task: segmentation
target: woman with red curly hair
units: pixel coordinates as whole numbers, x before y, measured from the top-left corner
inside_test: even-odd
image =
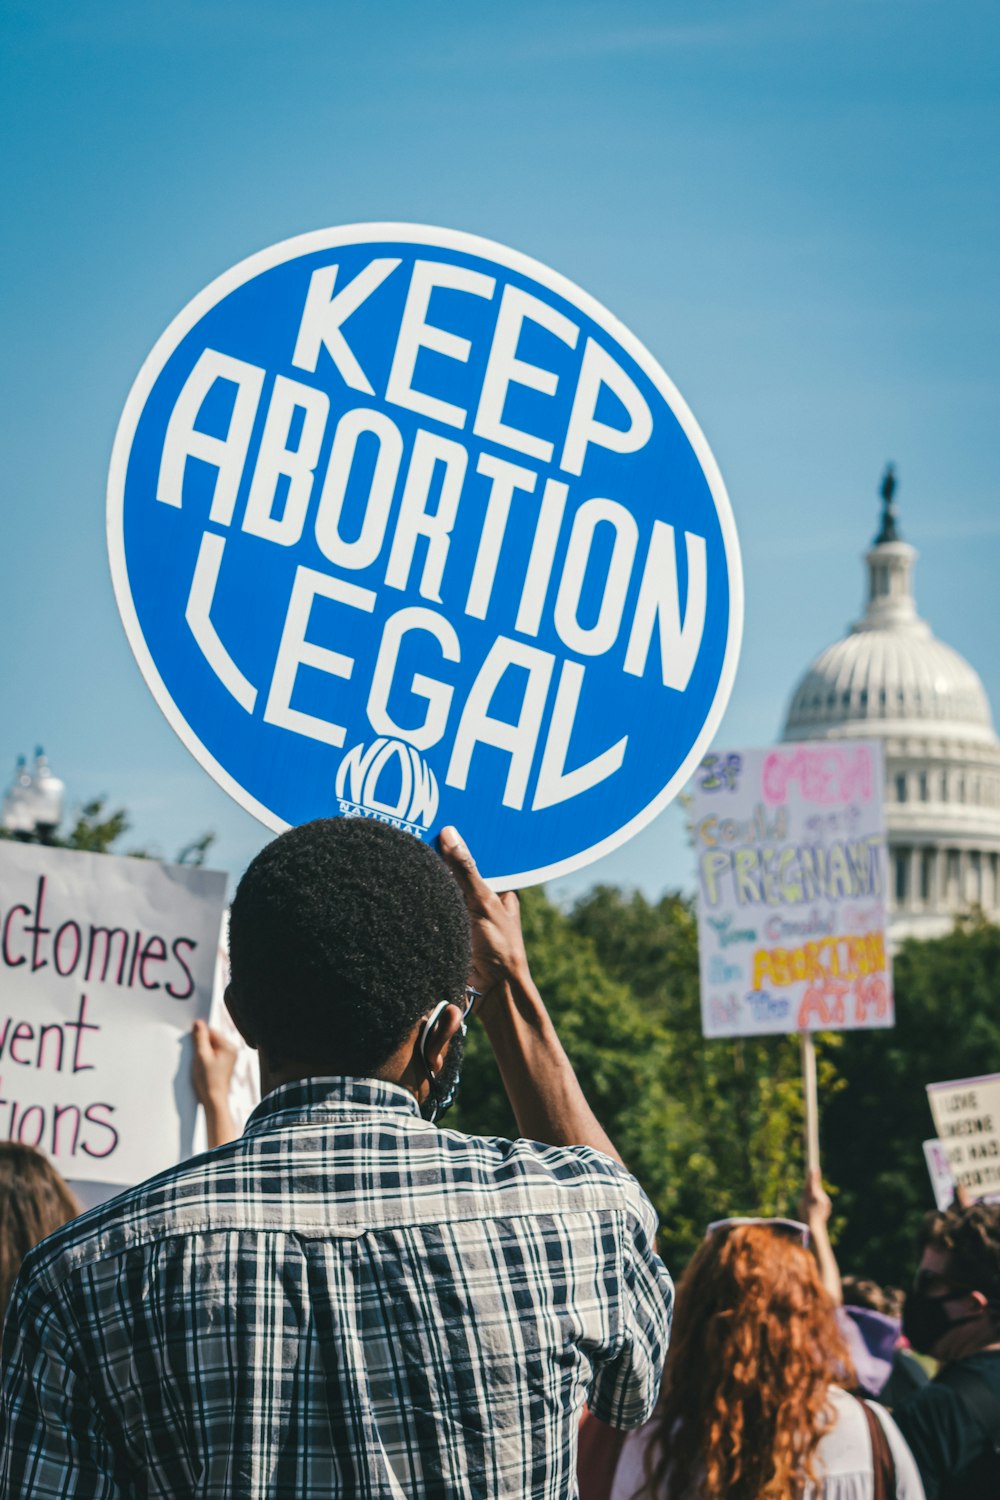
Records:
[[[610,1500],[863,1500],[882,1495],[905,1500],[923,1500],[923,1490],[911,1455],[888,1413],[855,1400],[841,1386],[853,1382],[848,1353],[808,1249],[806,1228],[791,1221],[733,1221],[713,1225],[678,1285],[672,1340],[657,1411],[647,1425],[624,1438],[609,1488],[603,1490]],[[595,1444],[592,1433],[582,1434],[581,1498],[598,1494],[590,1479],[599,1468],[586,1457]]]

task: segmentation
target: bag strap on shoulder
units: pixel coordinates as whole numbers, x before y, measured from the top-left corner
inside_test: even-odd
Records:
[[[872,1454],[873,1488],[873,1500],[893,1500],[896,1495],[896,1470],[894,1458],[884,1428],[869,1403],[864,1400],[858,1400],[868,1428]]]

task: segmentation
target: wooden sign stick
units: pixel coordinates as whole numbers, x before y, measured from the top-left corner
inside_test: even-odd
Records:
[[[805,1149],[807,1173],[820,1166],[817,1076],[815,1047],[812,1033],[803,1030],[800,1034],[805,1122]]]

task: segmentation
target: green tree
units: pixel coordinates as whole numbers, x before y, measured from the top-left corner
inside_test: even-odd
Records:
[[[673,893],[652,904],[640,894],[600,886],[579,901],[568,918],[574,931],[592,944],[607,974],[630,990],[649,1020],[663,1028],[669,1043],[658,1057],[660,1087],[665,1089],[671,1109],[671,1130],[658,1141],[671,1191],[656,1200],[663,1221],[662,1240],[678,1257],[686,1257],[699,1241],[709,1220],[733,1213],[787,1213],[793,1210],[802,1184],[802,1105],[799,1053],[795,1040],[783,1037],[744,1038],[736,1041],[706,1040],[701,1032],[697,932],[693,903]],[[832,1067],[824,1054],[821,1066],[826,1080]]]
[[[1000,928],[975,920],[934,941],[906,941],[894,960],[895,1026],[891,1031],[845,1032],[837,1063],[845,1085],[823,1108],[824,1171],[840,1187],[838,1209],[846,1221],[838,1248],[844,1269],[895,1284],[907,1284],[916,1260],[915,1245],[922,1215],[934,1206],[921,1143],[935,1133],[925,1093],[926,1084],[1000,1071]]]
[[[707,1221],[734,1212],[789,1212],[801,1187],[801,1094],[797,1045],[783,1037],[707,1043],[701,1035],[696,924],[691,904],[675,895],[655,903],[600,886],[564,913],[538,890],[523,892],[521,912],[534,975],[588,1098],[624,1158],[651,1196],[662,1221],[660,1241],[669,1264],[679,1269],[703,1235]],[[465,1130],[510,1136],[515,1128],[484,1033],[471,1027],[456,1123]]]
[[[57,834],[51,841],[62,847],[99,853],[111,852],[112,847],[129,829],[131,825],[128,814],[121,808],[111,811],[107,809],[105,797],[98,797],[83,805],[66,835],[60,838]]]

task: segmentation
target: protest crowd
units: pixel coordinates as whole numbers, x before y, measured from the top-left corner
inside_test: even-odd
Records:
[[[262,1101],[239,1132],[228,1102],[236,1048],[203,1021],[195,1022],[193,1083],[205,1111],[209,1149],[85,1213],[41,1151],[12,1142],[0,1146],[0,1293],[5,1303],[0,1410],[0,1495],[16,1500],[98,1497],[517,1497],[636,1500],[867,1500],[867,1496],[965,1500],[1000,1496],[1000,1204],[961,1202],[930,1216],[897,1291],[841,1274],[828,1232],[831,1202],[815,1169],[804,1183],[799,1219],[719,1217],[675,1283],[657,1253],[655,1212],[589,1105],[529,971],[516,895],[492,892],[454,829],[443,830],[438,850],[372,819],[337,818],[302,824],[270,843],[246,870],[231,907],[228,1012],[259,1060]],[[457,1090],[467,1026],[485,1030],[521,1137],[513,1141],[465,1135],[441,1123]]]

